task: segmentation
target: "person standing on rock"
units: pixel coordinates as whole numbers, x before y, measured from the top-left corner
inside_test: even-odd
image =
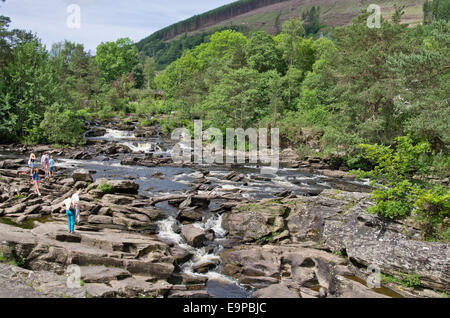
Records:
[[[45,172],[45,178],[47,178],[49,174],[49,156],[47,152],[45,152],[41,158],[41,164]]]
[[[36,191],[39,197],[41,194],[39,190],[39,185],[40,181],[39,174],[39,169],[35,168],[33,173],[32,175],[32,179],[35,186]]]
[[[73,203],[71,198],[67,198],[67,199],[63,201],[60,205],[61,209],[65,209],[67,217],[68,217],[68,225],[69,233],[76,233],[74,232],[75,220],[75,207]]]
[[[51,157],[50,155],[49,166],[49,174],[52,178],[54,175],[54,166],[55,162],[52,155]]]
[[[35,162],[36,158],[34,153],[31,153],[30,156],[28,163],[28,165],[30,169],[30,174],[32,177],[35,167]]]
[[[80,210],[81,204],[80,206],[80,201],[79,196],[80,192],[79,190],[73,194],[71,198],[73,204],[75,208],[76,214],[76,223],[79,224],[80,222]]]

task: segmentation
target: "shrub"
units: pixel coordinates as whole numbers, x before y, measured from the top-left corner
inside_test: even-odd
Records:
[[[102,183],[104,184],[101,184],[99,188],[104,194],[108,194],[113,192],[113,187],[107,183]]]
[[[371,193],[376,204],[368,208],[368,213],[375,213],[383,218],[395,219],[409,217],[413,211],[415,218],[422,227],[424,239],[450,241],[449,219],[450,215],[450,190],[432,183],[429,176],[433,171],[431,164],[436,162],[436,158],[430,154],[430,145],[426,142],[413,143],[411,137],[398,137],[396,141],[396,148],[377,145],[361,145],[366,152],[365,157],[373,163],[374,168],[368,172],[358,171],[359,176],[370,177],[372,184],[377,188]],[[438,162],[445,162],[440,153]]]
[[[436,186],[431,189],[423,192],[418,196],[414,204],[415,209],[414,212],[417,221],[421,224],[425,239],[436,239],[446,241],[450,241],[450,229],[449,225],[450,211],[450,191],[442,186]]]
[[[84,127],[83,123],[76,113],[57,104],[53,104],[44,114],[44,120],[40,123],[40,128],[47,140],[54,143],[71,144],[76,144],[81,142],[83,138]]]

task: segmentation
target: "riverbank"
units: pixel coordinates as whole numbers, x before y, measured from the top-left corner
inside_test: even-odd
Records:
[[[354,181],[345,171],[337,170],[316,158],[300,161],[287,149],[281,157],[283,162],[277,176],[260,175],[258,167],[246,165],[220,166],[177,165],[171,162],[168,143],[155,127],[149,128],[147,133],[137,130],[130,124],[115,130],[115,124],[92,128],[87,134],[86,147],[56,149],[46,146],[0,145],[0,242],[3,260],[27,269],[16,269],[10,265],[2,265],[7,273],[0,277],[11,285],[27,286],[35,290],[46,290],[44,297],[260,297],[440,297],[447,293],[450,279],[448,245],[421,241],[418,230],[406,223],[386,222],[365,212],[371,204],[367,182]],[[57,159],[57,172],[55,177],[42,183],[40,198],[33,193],[24,158],[32,151],[38,153],[49,150]],[[68,234],[66,216],[57,205],[75,190],[81,190],[80,200],[85,203],[75,235]],[[74,291],[64,289],[68,266],[79,265],[81,286]],[[382,288],[372,289],[367,286],[367,267],[378,267],[383,275]],[[45,279],[23,280],[25,274],[37,277],[58,275],[61,286],[48,285]]]

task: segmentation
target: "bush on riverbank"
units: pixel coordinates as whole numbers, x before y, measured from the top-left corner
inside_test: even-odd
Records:
[[[434,154],[428,142],[414,142],[410,136],[397,137],[394,146],[372,145],[360,145],[365,151],[365,157],[375,165],[371,171],[357,171],[360,177],[369,177],[376,189],[371,193],[376,204],[368,208],[368,212],[378,214],[381,218],[398,219],[413,216],[415,220],[422,228],[424,238],[446,241],[450,241],[450,190],[446,187],[435,183],[430,177],[433,167]]]

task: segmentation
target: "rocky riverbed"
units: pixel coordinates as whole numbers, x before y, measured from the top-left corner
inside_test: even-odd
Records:
[[[249,165],[207,166],[174,164],[170,157],[170,142],[160,136],[158,127],[140,128],[120,122],[93,126],[86,134],[87,143],[85,147],[56,149],[47,146],[29,147],[14,145],[0,145],[0,267],[1,297],[167,297],[171,298],[224,297],[293,297],[297,298],[394,297],[438,297],[450,292],[450,256],[447,244],[420,241],[419,231],[407,223],[387,222],[365,212],[371,203],[367,182],[354,181],[346,172],[316,158],[298,161],[290,150],[282,151],[282,167],[275,176],[260,175],[258,167]],[[54,154],[57,164],[57,175],[41,184],[42,198],[34,193],[24,158],[32,151],[39,155],[45,150]],[[77,189],[81,190],[82,214],[75,234],[67,233],[67,217],[58,205]],[[367,269],[379,269],[383,275],[400,278],[414,275],[420,280],[415,289],[385,282],[378,288],[367,287],[366,278],[374,274]],[[78,265],[80,284],[75,288],[68,288],[72,265]]]

